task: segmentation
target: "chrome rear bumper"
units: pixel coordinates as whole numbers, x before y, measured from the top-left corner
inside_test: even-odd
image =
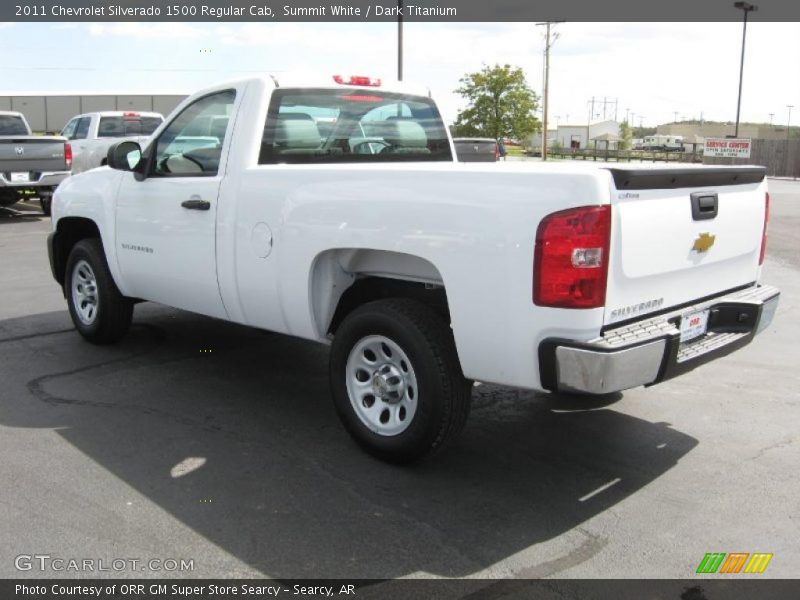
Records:
[[[770,324],[777,308],[780,292],[774,286],[754,286],[699,303],[604,331],[601,336],[587,342],[561,339],[546,339],[539,347],[540,373],[543,386],[551,390],[603,394],[645,385],[651,385],[679,375],[713,359],[723,356],[747,344]],[[698,338],[682,343],[680,339],[680,322],[683,315],[706,309],[710,310],[707,333]]]

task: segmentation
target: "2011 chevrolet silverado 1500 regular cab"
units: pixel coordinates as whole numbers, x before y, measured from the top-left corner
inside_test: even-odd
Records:
[[[764,170],[759,167],[694,167],[661,169],[633,166],[527,163],[457,164],[448,131],[427,91],[400,84],[387,86],[367,77],[337,77],[314,86],[297,86],[262,77],[207,89],[186,99],[155,133],[143,151],[135,142],[123,142],[109,149],[108,167],[70,177],[56,192],[49,250],[54,278],[62,285],[75,328],[91,343],[119,341],[130,325],[135,301],[148,300],[221,319],[331,344],[329,370],[333,401],[346,428],[363,447],[386,460],[401,462],[420,458],[454,438],[467,420],[473,379],[537,390],[601,394],[660,382],[745,345],[770,323],[778,303],[778,289],[758,283],[764,256],[769,205]],[[194,136],[196,123],[218,121],[215,135]]]

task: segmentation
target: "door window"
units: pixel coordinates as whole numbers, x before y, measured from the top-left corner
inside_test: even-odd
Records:
[[[161,176],[212,176],[217,174],[223,145],[227,132],[235,98],[235,91],[227,90],[200,98],[185,108],[164,130],[159,137],[155,149],[155,155],[152,168],[153,174]]]
[[[78,124],[81,118],[73,118],[64,128],[60,134],[68,139],[74,139],[74,134]]]

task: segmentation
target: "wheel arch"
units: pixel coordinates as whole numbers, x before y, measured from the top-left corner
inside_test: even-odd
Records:
[[[414,299],[429,305],[449,320],[449,311],[443,277],[435,265],[425,258],[410,254],[377,249],[361,248],[340,248],[323,251],[313,261],[310,277],[310,307],[318,333],[323,337],[334,333],[344,318],[357,307],[369,301],[392,297],[404,297]]]
[[[72,248],[81,240],[89,238],[101,238],[100,229],[93,220],[83,217],[64,217],[58,220],[53,240],[53,274],[57,282],[64,288],[67,261]]]

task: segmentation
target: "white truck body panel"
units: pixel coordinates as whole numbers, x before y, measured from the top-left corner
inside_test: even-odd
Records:
[[[754,282],[758,279],[759,268],[758,264],[764,218],[764,202],[755,202],[754,198],[763,199],[766,193],[766,181],[733,187],[725,186],[714,188],[683,188],[671,190],[637,190],[637,197],[620,199],[626,194],[613,190],[611,194],[614,218],[610,271],[607,285],[605,323],[609,324],[636,316],[637,312],[619,310],[656,300],[659,307],[671,307]],[[700,190],[718,193],[720,208],[718,216],[712,221],[695,221],[687,208],[689,195]],[[704,233],[715,234],[714,252],[692,252],[693,241]]]
[[[602,336],[605,325],[624,320],[612,310],[661,298],[660,309],[676,306],[757,281],[766,183],[718,188],[722,208],[715,222],[693,221],[685,206],[691,189],[643,190],[623,199],[606,165],[569,163],[460,164],[456,163],[307,164],[257,164],[263,129],[274,81],[264,78],[213,86],[185,100],[153,137],[194,100],[217,90],[236,89],[237,95],[215,177],[136,178],[133,173],[100,169],[71,178],[58,189],[53,224],[71,216],[91,219],[98,227],[115,282],[124,295],[154,301],[243,324],[325,342],[337,300],[358,275],[379,275],[445,286],[457,351],[465,377],[526,388],[542,389],[538,351],[543,340],[558,338],[586,342]],[[536,306],[531,299],[536,227],[548,214],[574,207],[610,204],[613,210],[606,306],[584,310]],[[718,236],[715,252],[700,257],[691,253],[692,240],[707,230]],[[194,197],[211,203],[208,211],[183,210],[180,203]]]

